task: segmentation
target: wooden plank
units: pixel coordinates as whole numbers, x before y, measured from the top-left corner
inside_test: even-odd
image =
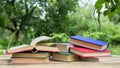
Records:
[[[0,68],[44,68],[42,67],[47,68],[120,68],[120,61],[119,63],[120,59],[120,56],[113,56],[113,58],[113,59],[115,59],[110,62],[85,62],[81,61],[77,62],[51,62],[47,64],[48,63],[44,64],[10,64],[10,57],[12,56],[9,55],[5,56],[7,55],[3,56],[0,56],[0,62],[1,60],[0,64]],[[5,63],[2,62],[3,60],[4,62]]]
[[[42,67],[47,68],[120,68],[120,63],[100,63],[86,62],[81,62],[77,63],[61,63],[57,64],[59,63],[55,64],[21,64],[23,65],[18,64],[10,65],[11,64],[5,65],[0,65],[1,68],[44,68]]]

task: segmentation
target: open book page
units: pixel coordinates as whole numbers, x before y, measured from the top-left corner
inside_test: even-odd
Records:
[[[10,50],[15,49],[22,48],[30,45],[22,44],[24,45],[20,45],[15,47],[11,47]]]
[[[57,44],[56,43],[46,42],[44,43],[40,43],[36,45],[44,46],[53,47]]]
[[[34,46],[39,42],[44,41],[52,39],[52,37],[43,36],[39,36],[41,37],[38,37],[32,40],[31,44],[29,45]]]
[[[27,45],[23,44],[25,45],[21,45],[14,47],[10,48],[10,49],[5,51],[6,53],[4,54],[10,54],[20,52],[33,50],[32,49],[35,47]]]
[[[60,51],[57,47],[53,47],[43,46],[35,46],[36,50],[40,51],[44,51],[53,52],[60,52]]]

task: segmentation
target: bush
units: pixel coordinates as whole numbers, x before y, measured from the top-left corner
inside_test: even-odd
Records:
[[[53,40],[54,42],[63,43],[69,42],[69,36],[65,33],[55,34],[57,33],[51,33],[53,34],[49,34],[54,38]]]
[[[90,37],[96,39],[105,41],[109,43],[109,44],[113,44],[117,45],[120,44],[119,41],[120,43],[120,31],[119,33],[120,27],[117,26],[119,25],[117,25],[112,22],[106,22],[102,23],[102,28],[99,30],[92,29],[95,27],[93,27],[89,28],[89,31],[82,32],[84,33],[81,35],[88,37]],[[93,26],[94,26],[94,25],[93,24]]]

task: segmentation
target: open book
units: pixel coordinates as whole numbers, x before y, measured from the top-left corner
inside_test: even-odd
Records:
[[[32,40],[31,44],[29,45],[24,44],[19,46],[10,48],[10,49],[5,51],[5,54],[11,54],[21,52],[27,51],[31,51],[31,52],[35,53],[39,51],[43,51],[54,52],[59,52],[60,50],[56,47],[40,46],[37,46],[37,42],[38,44],[39,42],[52,39],[53,38],[45,36],[41,36],[39,37],[38,37]]]
[[[53,52],[60,52],[60,51],[57,47],[53,47],[43,46],[31,46],[27,45],[23,45],[20,47],[14,48],[7,50],[6,49],[6,54],[11,54],[16,53],[23,52],[27,51],[25,52],[30,51],[33,53],[35,53],[39,51]]]
[[[34,46],[38,43],[42,41],[44,41],[52,39],[52,37],[43,36],[39,36],[41,37],[38,37],[32,40],[30,45],[33,46]]]

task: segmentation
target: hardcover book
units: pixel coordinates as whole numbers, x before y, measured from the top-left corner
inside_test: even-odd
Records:
[[[32,63],[30,64],[37,63],[49,63],[49,58],[12,58],[11,63],[14,64],[27,64]]]
[[[73,47],[73,45],[69,43],[58,43],[57,42],[56,47],[63,52],[69,52],[69,48],[72,47]]]
[[[97,40],[91,38],[87,38],[82,36],[71,36],[70,39],[70,43],[74,44],[75,45],[84,47],[93,49],[101,51],[106,49],[108,45],[108,43],[103,41]]]
[[[24,45],[20,46],[14,47],[8,50],[6,50],[6,54],[10,54],[17,53],[21,52],[30,51],[34,53],[36,53],[40,51],[53,52],[60,52],[60,51],[57,47],[53,47],[43,46],[31,46],[27,45]]]
[[[101,57],[80,57],[80,60],[84,61],[93,62],[103,62],[112,61],[112,57],[110,56],[103,56]]]
[[[52,37],[43,36],[39,36],[41,37],[38,37],[32,40],[30,44],[32,46],[38,45],[36,44],[43,41],[46,41],[52,39]]]
[[[111,56],[111,51],[110,50],[98,51],[86,48],[82,47],[79,47],[75,46],[75,47],[70,48],[70,52],[79,56],[86,57],[94,57],[97,56],[95,57],[100,56]]]
[[[0,66],[2,64],[6,64],[10,63],[11,59],[11,55],[0,55]]]
[[[79,56],[73,54],[68,52],[59,52],[57,53],[53,53],[52,56],[52,60],[59,61],[63,61],[67,62],[74,61],[78,61],[79,60]]]
[[[31,53],[29,52],[30,53],[24,52],[22,53],[16,53],[12,54],[12,58],[45,58],[50,56],[50,53],[46,52]]]

